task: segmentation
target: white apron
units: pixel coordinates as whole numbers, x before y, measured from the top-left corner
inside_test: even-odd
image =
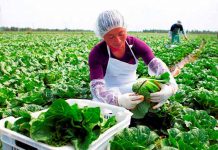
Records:
[[[109,56],[109,58],[107,66],[106,73],[104,77],[104,79],[106,83],[106,87],[110,89],[111,88],[119,88],[119,89],[121,93],[122,94],[130,92],[132,92],[132,86],[135,81],[136,81],[137,77],[136,72],[138,64],[138,61],[133,52],[131,48],[132,46],[131,44],[131,46],[126,42],[135,60],[136,64],[131,64],[124,62],[121,61],[111,57],[111,55],[109,47],[107,45],[107,49]]]

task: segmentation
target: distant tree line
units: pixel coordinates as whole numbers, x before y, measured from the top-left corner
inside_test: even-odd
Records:
[[[151,29],[147,30],[149,29],[144,29],[143,32],[154,33],[168,33],[168,30],[163,30]]]
[[[25,31],[29,32],[34,31],[76,31],[81,32],[85,31],[83,32],[92,31],[90,30],[76,29],[67,29],[69,28],[61,29],[54,29],[42,28],[38,28],[34,29],[29,27],[22,28],[14,27],[0,27],[0,31]]]
[[[34,31],[69,31],[73,32],[71,31],[80,32],[91,32],[91,30],[73,29],[67,29],[69,28],[61,29],[54,29],[42,28],[38,28],[34,29],[29,27],[22,28],[16,27],[0,27],[0,31],[25,31],[29,32]],[[152,29],[145,29],[141,32],[156,33],[168,33],[168,30]],[[213,31],[205,30],[201,31],[197,30],[189,30],[185,32],[190,33],[203,33],[207,34],[208,33],[212,33],[217,34],[218,31]]]
[[[200,33],[198,34],[202,33],[209,34],[210,33],[217,34],[218,31],[213,31],[205,30],[201,31],[197,30],[186,30],[186,33],[198,33],[196,34]],[[144,29],[143,32],[154,33],[167,33],[170,31],[168,30],[161,30],[153,29],[147,30],[149,29]]]

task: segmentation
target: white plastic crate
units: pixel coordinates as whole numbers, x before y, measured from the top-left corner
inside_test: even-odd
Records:
[[[89,106],[90,107],[100,107],[101,109],[101,113],[105,115],[105,117],[109,117],[113,115],[115,115],[117,122],[117,124],[113,126],[106,131],[102,134],[101,134],[97,140],[93,141],[91,145],[89,146],[89,150],[105,150],[109,148],[109,140],[111,140],[115,134],[122,130],[130,125],[130,122],[132,114],[131,112],[121,107],[111,105],[103,103],[95,102],[90,100],[82,99],[68,99],[67,102],[71,105],[75,103],[77,103],[79,107]],[[5,150],[18,150],[16,149],[22,150],[26,149],[33,150],[74,150],[73,146],[72,145],[68,145],[60,147],[55,147],[39,142],[37,142],[28,137],[8,129],[4,127],[4,123],[8,120],[8,121],[13,122],[17,119],[13,117],[9,117],[1,120],[0,121],[0,135],[2,143],[2,149]],[[42,111],[31,114],[35,117],[37,117]]]

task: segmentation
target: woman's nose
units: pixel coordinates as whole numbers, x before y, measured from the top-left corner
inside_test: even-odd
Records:
[[[119,36],[116,36],[114,39],[115,42],[121,42],[121,40]]]

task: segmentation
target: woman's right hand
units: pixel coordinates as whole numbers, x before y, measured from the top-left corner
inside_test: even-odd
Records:
[[[136,93],[128,93],[120,95],[118,97],[118,105],[123,107],[127,109],[133,109],[135,108],[137,104],[141,103],[144,99],[144,96],[135,94]]]

